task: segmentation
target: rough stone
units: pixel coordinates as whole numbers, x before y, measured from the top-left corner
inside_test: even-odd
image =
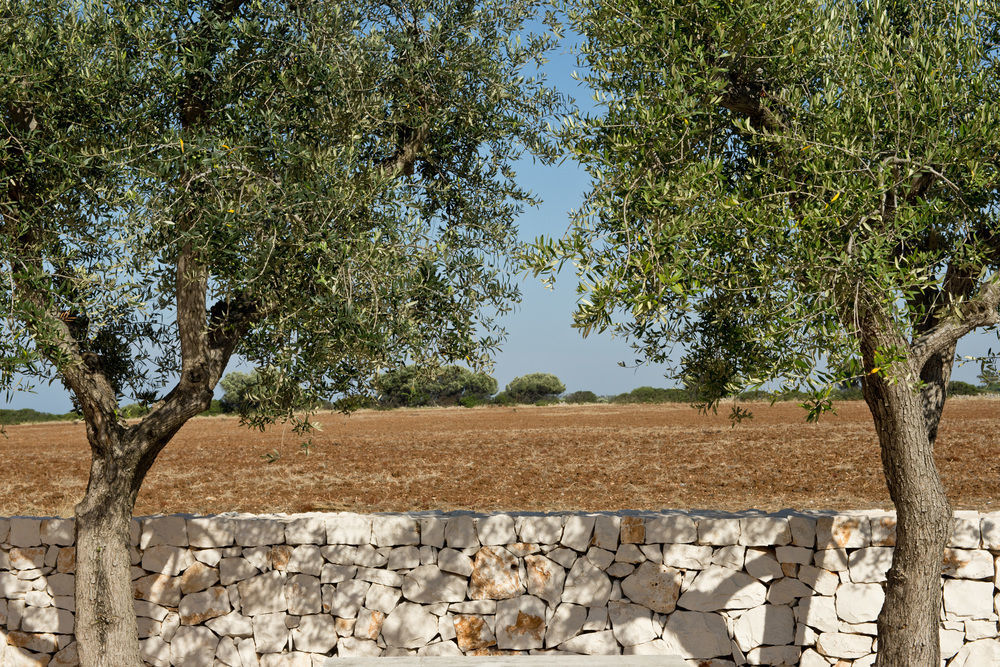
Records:
[[[997,621],[975,620],[969,620],[964,622],[965,632],[965,639],[968,641],[975,641],[981,639],[997,638]]]
[[[578,605],[563,603],[557,607],[547,626],[545,638],[545,646],[550,648],[558,645],[581,632],[587,617],[587,608]]]
[[[782,517],[766,516],[740,518],[740,535],[739,544],[747,546],[778,546],[787,544],[791,542],[791,534],[788,520]]]
[[[142,522],[142,530],[139,543],[139,548],[145,550],[152,546],[163,545],[181,547],[187,547],[189,544],[185,518],[180,516],[157,516],[149,518]]]
[[[840,627],[835,602],[833,597],[814,596],[801,599],[794,610],[796,620],[821,632],[836,633]]]
[[[943,564],[943,573],[949,576],[962,579],[993,579],[995,575],[994,558],[987,550],[970,550],[949,548],[944,551]]]
[[[218,635],[223,636],[243,638],[252,636],[253,632],[251,618],[234,611],[222,616],[207,621],[205,625]]]
[[[862,623],[875,621],[881,609],[885,596],[882,586],[878,584],[842,584],[838,589],[836,595],[836,607],[839,617],[849,623]]]
[[[874,516],[869,519],[869,524],[872,538],[872,546],[894,546],[896,533],[896,518],[894,514],[888,514],[880,516]]]
[[[562,597],[562,602],[578,604],[589,607],[606,605],[610,597],[612,587],[610,578],[587,559],[581,557],[574,564],[567,576]]]
[[[429,604],[441,602],[459,602],[466,599],[467,579],[454,574],[443,572],[436,565],[422,565],[405,574],[402,586],[402,593],[405,598],[413,602]]]
[[[982,547],[993,551],[1000,550],[1000,512],[994,512],[992,513],[984,514],[981,519]]]
[[[779,646],[786,644],[791,644],[794,639],[795,624],[792,609],[787,606],[764,605],[749,610],[733,623],[733,637],[742,651],[746,652],[763,645]]]
[[[590,516],[573,515],[566,518],[560,543],[565,546],[576,551],[584,552],[589,547],[594,529],[596,517]]]
[[[945,611],[955,616],[976,619],[989,619],[994,613],[994,605],[993,601],[994,587],[993,582],[972,581],[955,579],[945,581],[943,589],[944,605]]]
[[[694,520],[685,514],[667,514],[645,518],[645,543],[686,544],[696,542],[698,535],[698,529]]]
[[[562,594],[566,577],[565,569],[546,557],[539,555],[527,555],[524,560],[526,569],[527,589],[528,593],[542,599],[554,606],[560,601]]]
[[[558,646],[562,650],[580,654],[593,655],[617,655],[621,651],[612,631],[608,631],[588,633],[576,636]]]
[[[293,573],[299,573],[317,576],[321,575],[324,567],[324,561],[319,547],[312,544],[301,544],[292,550],[284,569],[288,572]]]
[[[7,540],[12,547],[30,547],[37,546],[42,544],[40,531],[41,525],[41,520],[36,518],[14,517],[9,520],[9,532]]]
[[[777,605],[793,604],[795,600],[810,596],[813,592],[807,585],[796,579],[786,577],[773,582],[769,586],[766,598],[767,602]]]
[[[182,625],[199,625],[208,620],[228,614],[231,610],[228,594],[225,588],[218,586],[202,591],[186,595],[181,599],[178,611],[180,615]]]
[[[765,550],[750,548],[746,550],[744,567],[745,571],[753,577],[763,582],[768,582],[783,576],[783,572],[781,566],[772,554]]]
[[[613,551],[617,549],[619,541],[621,519],[617,516],[609,515],[599,515],[595,517],[593,545],[600,548]],[[1000,543],[1000,532],[998,532],[998,543]]]
[[[812,588],[821,596],[830,596],[834,594],[840,583],[840,578],[835,574],[829,571],[813,566],[804,565],[799,568],[797,576],[798,579]]]
[[[796,646],[762,646],[752,649],[746,653],[746,660],[748,665],[794,665],[798,663],[801,653],[801,649]]]
[[[218,568],[210,567],[200,562],[196,562],[189,566],[180,578],[180,584],[181,592],[185,594],[194,593],[205,590],[214,585],[220,581]]]
[[[670,613],[676,606],[680,592],[682,576],[679,570],[663,565],[659,565],[648,561],[641,564],[636,571],[622,582],[622,593],[632,601],[660,613]]]
[[[318,577],[302,574],[295,574],[287,577],[284,586],[284,593],[287,604],[287,609],[290,614],[302,616],[302,615],[317,614],[322,611],[321,585]],[[247,603],[244,601],[244,608]]]
[[[859,583],[873,583],[886,581],[886,573],[891,565],[893,549],[888,547],[865,547],[853,551],[848,558],[849,575],[852,582]]]
[[[386,615],[382,612],[365,608],[359,610],[354,629],[354,636],[363,639],[377,640]]]
[[[286,613],[262,613],[253,617],[252,622],[254,644],[258,653],[279,653],[285,650],[290,632],[285,623]]]
[[[235,527],[231,520],[215,517],[188,518],[186,528],[189,542],[192,547],[204,548],[227,547],[234,543]]]
[[[586,558],[595,566],[601,570],[605,570],[614,560],[616,553],[596,547],[591,547],[586,554]]]
[[[323,610],[338,617],[351,618],[355,617],[365,600],[371,585],[366,582],[355,580],[349,580],[337,584],[328,609]]]
[[[323,565],[320,573],[321,583],[325,584],[342,582],[353,578],[357,571],[357,566],[336,565],[328,563]]]
[[[446,519],[439,517],[422,517],[420,520],[420,525],[421,545],[439,548],[444,546]]]
[[[244,558],[238,557],[231,557],[227,558],[222,558],[219,562],[220,583],[225,586],[248,579],[258,573],[258,569],[254,567],[251,563]]]
[[[505,545],[516,541],[515,530],[515,520],[508,514],[498,514],[479,518],[476,522],[476,528],[480,544],[487,546]]]
[[[171,576],[176,576],[188,568],[195,562],[190,550],[179,547],[161,545],[150,548],[144,551],[142,559],[142,569],[151,572],[155,572]]]
[[[672,653],[684,658],[703,660],[729,654],[732,650],[725,619],[718,614],[678,610],[671,614],[663,631],[663,640]]]
[[[849,570],[849,560],[845,548],[831,548],[816,551],[813,559],[816,567],[833,572],[844,572]]]
[[[392,549],[388,557],[387,568],[390,570],[406,570],[411,569],[420,565],[420,552],[418,547],[414,546],[403,546]]]
[[[710,518],[708,519],[700,519],[697,523],[697,543],[718,546],[738,545],[740,536],[740,523],[738,518]]]
[[[505,599],[515,597],[524,591],[525,587],[519,576],[517,559],[505,547],[487,546],[477,551],[473,564],[473,569],[469,583],[468,591],[470,599]]]
[[[458,615],[453,618],[453,627],[458,647],[463,651],[470,651],[485,648],[496,645],[496,639],[494,633],[485,621],[482,616],[472,615]]]
[[[816,549],[849,548],[857,548],[871,545],[871,525],[868,517],[859,515],[836,515],[832,516],[822,516],[817,519],[816,534]]]
[[[724,546],[715,550],[710,564],[717,565],[736,570],[742,570],[745,559],[746,546],[732,545],[730,546]]]
[[[361,545],[370,544],[372,536],[372,518],[354,513],[338,513],[337,515],[325,518],[326,534],[326,542],[330,545]]]
[[[73,545],[75,540],[75,521],[70,518],[51,518],[47,519],[43,519],[40,524],[40,540],[43,545],[53,545],[66,546]],[[0,536],[0,543],[4,542],[4,538]]]
[[[438,554],[438,566],[442,571],[449,572],[463,576],[468,576],[472,574],[473,570],[473,560],[460,551],[449,548],[444,548]]]
[[[711,546],[684,544],[665,544],[662,550],[662,564],[672,567],[687,569],[704,569],[711,564],[713,556],[713,550]]]
[[[293,517],[284,523],[285,542],[290,545],[317,545],[326,543],[327,533],[326,522],[322,516],[308,515]]]
[[[517,533],[520,541],[528,543],[551,544],[558,542],[561,536],[563,527],[562,523],[563,519],[559,516],[547,515],[540,516],[530,515],[517,517],[515,521]]]
[[[411,517],[397,515],[377,515],[372,518],[372,536],[374,544],[379,547],[406,545],[420,545],[419,523]]]
[[[587,618],[581,631],[588,632],[600,631],[606,629],[609,623],[607,607],[594,607],[587,609]]]
[[[400,573],[384,569],[359,567],[355,575],[356,579],[373,583],[379,583],[387,586],[398,587],[402,585],[403,577]]]
[[[235,544],[246,547],[269,546],[283,543],[285,539],[284,532],[284,525],[277,520],[265,518],[234,519],[235,537]]]
[[[36,547],[17,547],[11,548],[7,555],[9,566],[15,570],[26,570],[37,569],[43,567],[45,558],[46,549],[43,545]]]
[[[284,586],[287,577],[282,573],[274,571],[252,577],[240,582],[237,586],[240,598],[242,613],[249,616],[274,612],[284,612],[287,608]]]
[[[766,588],[763,584],[746,574],[711,565],[696,576],[688,589],[680,597],[676,605],[682,608],[695,611],[715,611],[721,609],[749,609],[763,604],[766,596]]]
[[[816,644],[816,651],[822,655],[834,658],[854,659],[863,657],[872,652],[872,638],[867,636],[832,632],[823,632],[818,636]]]
[[[438,622],[436,617],[419,604],[408,602],[403,602],[387,615],[382,625],[382,636],[387,646],[405,648],[419,648],[426,645],[437,633]]]
[[[153,574],[133,580],[133,592],[136,599],[144,600],[169,607],[176,607],[179,603],[181,595],[180,584],[180,579],[160,574]]]
[[[495,632],[498,648],[510,650],[524,650],[542,647],[546,628],[545,619],[545,603],[540,599],[530,595],[523,595],[518,597],[499,601],[497,607]]]
[[[608,608],[614,636],[622,646],[633,646],[649,642],[658,637],[660,633],[654,626],[650,609],[642,606],[622,601],[611,601]]]
[[[450,547],[456,549],[461,549],[480,546],[476,531],[474,518],[469,516],[453,516],[448,519],[445,531],[445,543]]]
[[[186,626],[178,629],[169,643],[170,664],[211,667],[220,640],[207,627]]]
[[[395,608],[401,596],[401,591],[397,588],[388,587],[381,584],[375,583],[369,588],[365,596],[364,606],[370,609],[379,611],[385,614],[387,614]]]
[[[981,529],[981,518],[979,513],[974,511],[955,511],[953,519],[953,529],[947,546],[955,548],[978,549],[981,545],[982,536]]]
[[[965,644],[957,653],[950,663],[949,667],[983,667],[1000,664],[1000,642],[990,639],[983,639]]]
[[[337,651],[338,657],[342,658],[361,657],[379,657],[382,653],[382,649],[373,641],[360,639],[352,637],[348,637],[338,641]]]

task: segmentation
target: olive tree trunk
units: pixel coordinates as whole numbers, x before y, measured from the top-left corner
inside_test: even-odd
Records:
[[[891,567],[887,574],[885,603],[878,618],[878,638],[877,663],[878,667],[940,667],[939,627],[941,604],[941,574],[943,555],[952,527],[952,512],[933,457],[933,449],[943,398],[928,406],[925,395],[904,377],[893,381],[872,373],[863,380],[863,394],[872,415],[879,440],[884,472],[889,492],[897,513],[896,538]]]

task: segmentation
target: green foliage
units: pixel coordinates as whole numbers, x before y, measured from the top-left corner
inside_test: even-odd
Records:
[[[574,404],[597,403],[600,399],[594,392],[587,390],[579,390],[566,394],[562,399],[565,403]]]
[[[326,396],[369,392],[376,371],[408,359],[485,360],[502,335],[495,319],[519,297],[506,266],[516,242],[515,218],[536,199],[516,182],[515,163],[527,151],[548,162],[556,156],[544,137],[545,122],[562,101],[535,73],[556,33],[530,32],[524,25],[538,15],[536,0],[429,0],[411,3],[355,2],[164,2],[27,0],[4,6],[0,29],[0,273],[0,387],[12,393],[20,376],[43,380],[85,362],[88,369],[100,369],[119,400],[129,396],[143,405],[168,394],[181,368],[176,321],[178,258],[186,257],[190,275],[204,276],[208,340],[235,335],[235,352],[255,366],[273,371],[248,418],[258,426]]]
[[[260,396],[262,389],[261,375],[256,369],[248,373],[233,371],[225,375],[219,383],[224,393],[219,402],[220,407],[223,412],[248,414],[262,408]]]
[[[613,397],[612,402],[621,404],[640,403],[654,404],[659,403],[691,403],[693,398],[692,393],[686,389],[672,388],[657,388],[649,386],[643,386]]]
[[[149,412],[149,407],[136,403],[132,403],[121,408],[118,413],[120,417],[127,419],[135,419],[143,416]]]
[[[714,0],[666,0],[662,2],[575,0],[569,4],[572,25],[584,38],[580,56],[600,109],[568,116],[559,130],[567,151],[587,168],[594,186],[564,239],[539,239],[525,258],[531,268],[550,279],[567,262],[578,267],[579,299],[573,322],[585,333],[608,330],[628,338],[647,361],[671,363],[673,348],[683,351],[672,372],[706,406],[775,378],[784,388],[813,385],[810,410],[824,411],[840,369],[867,354],[863,371],[891,381],[908,373],[901,341],[914,341],[944,322],[958,321],[957,311],[972,298],[986,299],[980,312],[996,312],[993,286],[1000,263],[1000,161],[1000,4],[993,2],[903,2],[839,0],[817,3],[782,0],[719,3]],[[864,331],[880,337],[865,349],[859,342]],[[970,311],[970,328],[990,321]]]
[[[486,401],[497,389],[497,381],[491,376],[482,372],[475,372],[459,366],[448,366],[441,368],[422,368],[411,364],[380,375],[376,381],[381,404],[388,407],[406,406],[413,407],[431,405],[443,406],[461,404],[467,407]]]
[[[555,375],[546,373],[534,373],[515,378],[506,386],[505,393],[511,400],[517,403],[534,403],[543,399],[554,399],[565,390],[565,386]]]
[[[69,421],[80,418],[74,413],[70,413],[59,415],[41,412],[30,409],[0,409],[0,426],[30,423],[35,423],[57,421]]]
[[[507,407],[517,405],[519,401],[516,400],[505,391],[501,391],[493,397],[492,402],[495,405]]]
[[[217,416],[222,415],[227,413],[227,411],[223,409],[222,402],[218,400],[213,399],[208,410],[202,412],[197,416]]]
[[[948,386],[948,396],[972,396],[984,394],[985,390],[973,384],[967,382],[952,380]]]

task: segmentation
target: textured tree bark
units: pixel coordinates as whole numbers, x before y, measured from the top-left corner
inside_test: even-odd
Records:
[[[81,665],[89,667],[141,666],[136,616],[134,610],[129,545],[129,530],[135,496],[128,471],[120,470],[112,460],[95,457],[92,462],[88,488],[84,498],[75,508],[76,524],[75,631]]]
[[[889,492],[897,512],[896,543],[891,567],[887,575],[885,603],[878,618],[878,655],[876,664],[880,667],[940,667],[939,620],[941,605],[941,570],[944,550],[951,531],[952,512],[933,457],[933,445],[943,400],[939,403],[936,418],[928,419],[924,397],[905,376],[892,383],[880,374],[866,376],[863,382],[863,393],[873,417],[880,444],[882,462]],[[872,368],[873,346],[862,341],[862,352],[868,369]]]

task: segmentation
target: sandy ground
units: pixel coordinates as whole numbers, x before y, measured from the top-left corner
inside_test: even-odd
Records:
[[[838,414],[808,425],[803,409],[794,404],[751,404],[756,417],[732,428],[723,409],[718,416],[703,416],[685,405],[625,406],[610,405],[494,408],[413,409],[317,415],[323,431],[315,434],[307,456],[298,437],[281,424],[263,433],[244,429],[233,417],[197,418],[184,427],[153,465],[137,501],[135,513],[291,512],[316,510],[391,511],[439,509],[508,510],[707,508],[728,510],[797,508],[836,509],[890,507],[871,418],[863,402],[839,403]],[[82,423],[55,423],[7,427],[7,438],[0,437],[0,515],[70,515],[86,486],[89,452]],[[969,398],[948,401],[935,454],[954,508],[1000,510],[1000,400]]]

